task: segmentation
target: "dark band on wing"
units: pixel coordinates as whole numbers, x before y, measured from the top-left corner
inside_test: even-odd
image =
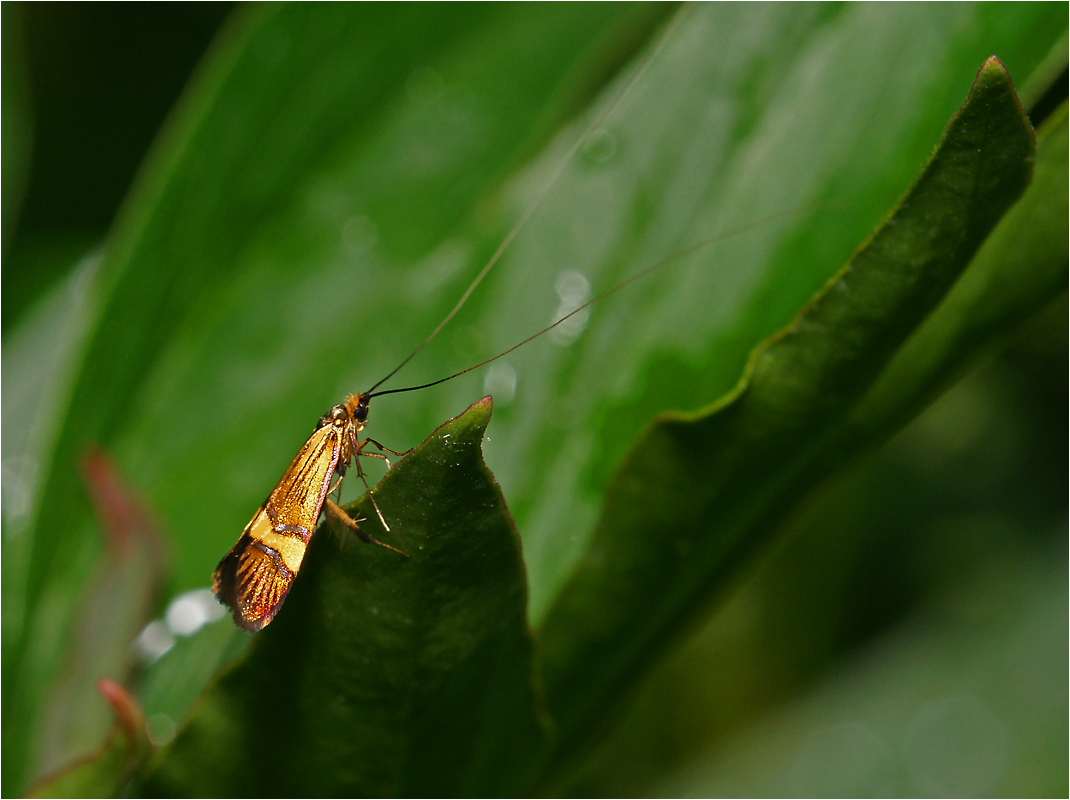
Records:
[[[311,536],[311,532],[308,528],[298,525],[293,525],[279,524],[278,519],[279,514],[269,500],[265,505],[265,509],[272,523],[272,532],[300,539],[303,543],[307,545]]]
[[[278,579],[287,581],[292,580],[293,574],[287,567],[278,551],[264,544],[260,541],[254,541],[251,546],[267,555],[272,561],[276,570]]]
[[[255,632],[271,621],[286,596],[293,581],[293,572],[286,567],[278,551],[260,542],[254,540],[245,532],[231,551],[220,561],[213,578],[213,590],[219,600],[231,609],[235,623],[246,632]]]

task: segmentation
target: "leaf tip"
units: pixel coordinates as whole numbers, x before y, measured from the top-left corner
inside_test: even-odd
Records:
[[[1002,74],[1006,74],[1007,72],[1006,68],[998,56],[992,55],[987,58],[979,72],[991,71]]]
[[[990,88],[1003,87],[1015,95],[1012,77],[1001,60],[996,55],[992,55],[987,58],[978,71],[970,90],[971,95],[980,90]]]

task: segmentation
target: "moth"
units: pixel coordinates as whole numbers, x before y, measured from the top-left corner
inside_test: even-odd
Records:
[[[371,537],[338,505],[328,497],[340,484],[352,460],[356,457],[358,473],[363,478],[359,456],[386,458],[386,454],[363,451],[369,444],[395,455],[405,455],[388,449],[371,439],[358,440],[366,422],[371,392],[349,396],[344,403],[332,407],[318,422],[311,436],[299,451],[282,477],[245,528],[236,544],[219,563],[214,573],[212,589],[218,599],[231,609],[235,624],[246,632],[256,632],[271,622],[284,601],[300,568],[308,544],[324,506],[364,542],[378,545],[404,555],[402,551]]]

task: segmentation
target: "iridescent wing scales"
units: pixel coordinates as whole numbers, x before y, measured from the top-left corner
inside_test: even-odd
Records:
[[[213,592],[231,610],[236,624],[246,632],[255,632],[269,623],[281,606],[300,567],[308,542],[315,527],[343,448],[344,429],[334,425],[326,425],[316,430],[299,452],[265,502],[258,510],[235,545],[219,563],[213,577]]]

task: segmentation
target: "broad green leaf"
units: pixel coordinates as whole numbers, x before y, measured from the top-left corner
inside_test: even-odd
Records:
[[[374,494],[392,530],[371,525],[375,512],[366,500],[358,507],[371,534],[405,549],[412,558],[360,544],[353,535],[325,529],[316,534],[292,591],[275,620],[256,639],[247,656],[215,684],[201,700],[188,727],[164,753],[143,791],[163,795],[295,796],[507,796],[527,792],[541,766],[549,742],[536,697],[533,642],[526,620],[526,587],[518,537],[499,490],[482,461],[481,444],[492,406],[488,397],[439,430],[391,472]]]
[[[1055,417],[1046,422],[1012,405],[1015,390],[993,379],[1044,341],[1045,325],[1060,343],[1066,319],[1066,110],[1061,110],[1039,129],[1033,184],[1001,221],[946,298],[897,354],[850,419],[847,436],[859,443],[895,428],[983,353],[1004,351],[1009,333],[1029,321],[1029,337],[1014,336],[1014,353],[991,360],[873,458],[865,457],[810,498],[727,602],[681,647],[670,648],[606,742],[560,794],[585,796],[706,794],[813,794],[819,776],[828,795],[916,795],[903,768],[902,727],[886,725],[885,708],[901,708],[906,722],[930,701],[978,695],[973,668],[945,663],[925,667],[926,680],[909,690],[883,669],[871,676],[860,695],[854,671],[839,673],[844,662],[930,663],[910,647],[917,632],[948,625],[970,639],[968,664],[987,662],[1005,675],[1026,675],[1010,698],[1001,689],[1008,678],[996,676],[979,698],[996,713],[1007,748],[1003,778],[986,795],[1048,794],[1058,766],[1037,770],[1035,753],[1066,747],[1066,734],[1052,738],[1056,720],[1066,716],[1065,690],[1053,693],[1050,679],[1066,672],[1065,626],[1008,620],[1023,596],[999,577],[1016,584],[1039,561],[1058,569],[1060,538],[1066,540],[1061,475],[1028,438],[1054,439],[1063,414],[1057,389],[1062,369],[1048,378],[1035,366],[1036,379],[1018,388],[1027,408],[1041,402]],[[891,749],[878,772],[870,751],[814,752],[803,740],[848,728]],[[964,776],[977,736],[955,729],[941,747],[955,749],[943,772]],[[669,789],[659,782],[694,759],[696,775],[717,774],[700,787]],[[781,708],[797,694],[808,710],[798,727]],[[863,714],[839,701],[844,695],[866,697]],[[808,772],[807,790],[790,788],[804,763]],[[808,687],[828,673],[827,689],[812,697]],[[961,592],[965,583],[985,585],[982,595]],[[912,618],[921,603],[932,607],[932,617]],[[870,642],[857,633],[892,628]],[[1020,631],[1009,639],[992,626]],[[854,781],[871,787],[840,790]],[[888,764],[899,776],[888,784]]]
[[[709,410],[692,415],[664,415],[641,435],[610,487],[603,516],[581,565],[540,629],[548,705],[561,733],[564,753],[571,757],[577,740],[583,742],[659,651],[725,588],[748,558],[810,489],[867,442],[837,436],[841,419],[853,410],[900,346],[940,302],[1006,209],[1017,199],[1031,178],[1035,138],[1004,67],[993,57],[981,68],[965,104],[952,120],[926,168],[881,227],[789,326],[757,348],[737,389]]]
[[[753,345],[785,324],[878,221],[919,166],[965,90],[962,76],[995,51],[1017,77],[1031,74],[1066,26],[1055,6],[699,6],[687,8],[666,34],[657,23],[672,7],[618,6],[265,6],[240,8],[164,130],[109,240],[106,261],[84,296],[91,313],[89,336],[77,342],[74,389],[46,400],[49,450],[38,462],[41,476],[17,544],[5,538],[4,565],[19,577],[11,604],[5,579],[4,786],[20,791],[39,709],[61,658],[79,594],[99,554],[97,535],[69,466],[90,442],[104,446],[154,503],[174,535],[175,592],[202,586],[324,409],[385,375],[437,324],[509,229],[560,168],[565,152],[638,73],[636,85],[556,183],[503,260],[455,321],[391,386],[433,380],[500,351],[551,321],[572,286],[601,290],[670,254],[723,231],[794,211],[665,270],[593,308],[587,330],[534,343],[491,368],[424,392],[381,399],[367,432],[399,451],[421,440],[438,422],[492,390],[498,407],[486,452],[522,530],[531,588],[530,618],[540,622],[585,549],[610,475],[642,426],[660,410],[699,407],[733,387]],[[193,681],[220,658],[191,646],[160,667]]]
[[[4,784],[13,795],[25,785],[41,705],[64,652],[75,606],[101,550],[85,497],[70,480],[70,467],[90,445],[104,446],[153,499],[175,536],[176,589],[205,585],[213,565],[278,472],[292,443],[338,396],[366,384],[417,342],[410,330],[430,315],[440,320],[465,274],[449,278],[466,247],[442,247],[473,228],[474,211],[636,47],[667,7],[614,5],[602,7],[426,7],[264,6],[239,9],[165,129],[114,229],[103,264],[79,298],[89,323],[70,349],[78,357],[69,386],[39,399],[47,447],[26,466],[35,490],[5,544],[20,596],[5,608],[5,645]],[[390,440],[400,449],[419,440],[446,415],[438,407],[412,421],[417,434]],[[29,384],[38,378],[32,366],[15,380]],[[493,219],[487,241],[503,234]]]

